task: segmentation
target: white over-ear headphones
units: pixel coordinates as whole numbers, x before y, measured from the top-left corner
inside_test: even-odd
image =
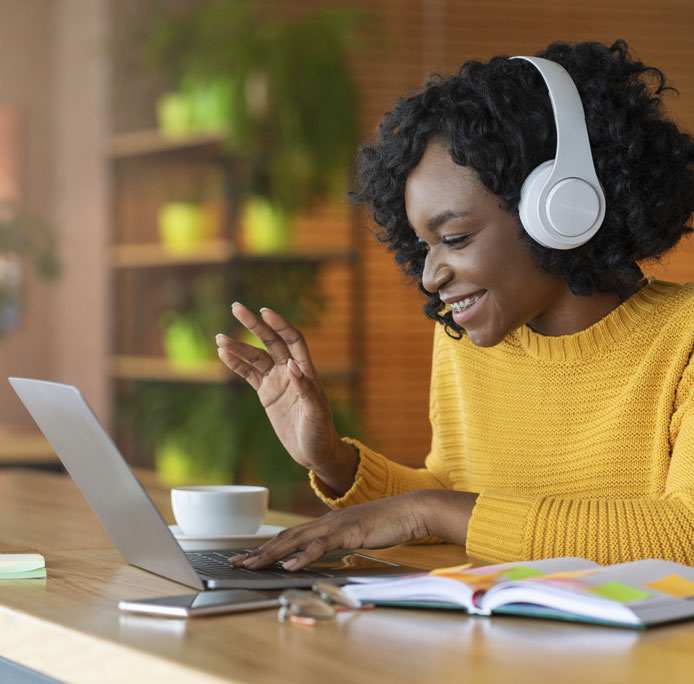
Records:
[[[557,142],[555,158],[542,163],[529,174],[522,185],[519,213],[524,228],[533,239],[546,247],[565,250],[580,246],[594,236],[603,222],[606,206],[604,193],[594,167],[581,99],[573,81],[565,69],[554,61],[536,57],[518,56],[511,59],[523,59],[533,64],[543,77],[548,88],[555,119]]]

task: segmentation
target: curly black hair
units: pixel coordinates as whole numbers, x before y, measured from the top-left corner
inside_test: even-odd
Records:
[[[536,54],[561,64],[573,78],[582,99],[594,163],[606,197],[606,215],[600,231],[584,245],[570,250],[556,250],[539,245],[518,226],[542,271],[565,278],[574,294],[588,296],[595,292],[614,293],[625,299],[643,275],[637,262],[664,254],[692,229],[687,225],[694,209],[694,140],[664,116],[662,94],[676,89],[665,85],[665,77],[659,69],[645,65],[631,54],[625,41],[619,40],[609,47],[597,42],[568,43],[556,42]],[[406,275],[411,276],[428,297],[423,312],[444,325],[449,336],[460,337],[462,332],[436,294],[427,292],[421,285],[426,249],[416,238],[405,213],[405,180],[419,162],[430,140],[442,140],[456,163],[473,168],[482,184],[498,197],[500,208],[517,217],[522,182],[535,167],[556,155],[556,132],[552,107],[543,78],[533,65],[499,54],[486,63],[468,60],[454,76],[435,76],[421,92],[398,100],[394,109],[384,115],[376,142],[360,147],[357,164],[357,189],[349,195],[354,202],[369,204],[378,227],[377,236],[395,255],[395,260]]]

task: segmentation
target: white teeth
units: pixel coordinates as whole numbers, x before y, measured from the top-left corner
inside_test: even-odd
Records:
[[[465,299],[461,301],[453,302],[450,305],[451,310],[458,313],[464,311],[469,308],[474,304],[481,299],[482,295],[476,295]]]

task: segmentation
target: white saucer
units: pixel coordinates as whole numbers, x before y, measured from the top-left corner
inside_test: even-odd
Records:
[[[217,547],[238,548],[254,548],[273,537],[281,531],[285,529],[284,527],[264,524],[260,528],[255,534],[236,535],[220,537],[207,537],[187,536],[180,529],[178,525],[170,525],[168,526],[172,534],[179,542],[182,548],[189,550],[209,549]]]

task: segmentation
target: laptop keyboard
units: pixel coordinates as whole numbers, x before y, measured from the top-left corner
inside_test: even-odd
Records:
[[[278,562],[264,568],[253,570],[233,565],[227,560],[231,556],[245,552],[236,550],[222,551],[189,551],[184,553],[196,571],[203,576],[215,579],[241,579],[245,577],[260,579],[268,579],[274,577],[286,579],[289,574],[298,579],[318,578],[328,576],[322,573],[308,570],[301,570],[290,573]]]

